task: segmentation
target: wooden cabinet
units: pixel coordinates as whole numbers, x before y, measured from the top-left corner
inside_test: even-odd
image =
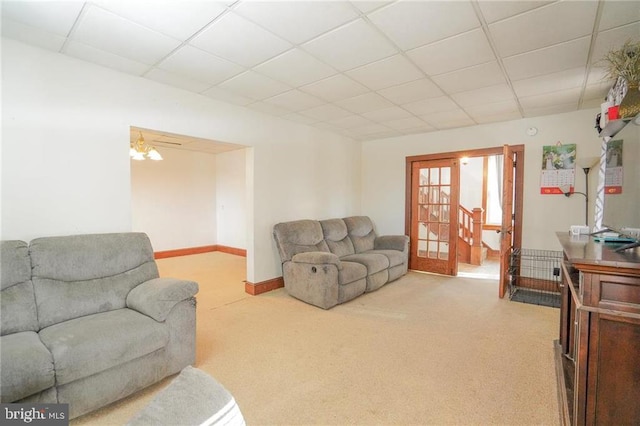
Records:
[[[640,425],[640,248],[619,252],[613,250],[618,246],[594,242],[589,236],[571,236],[566,233],[557,233],[563,247],[564,255],[559,339],[555,346],[557,371],[563,423],[571,425]]]

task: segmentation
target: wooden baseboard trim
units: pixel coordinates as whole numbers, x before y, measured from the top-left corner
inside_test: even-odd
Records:
[[[261,294],[280,288],[284,287],[284,282],[283,277],[279,277],[258,283],[252,283],[245,280],[245,292],[251,295],[257,295]]]
[[[189,255],[198,254],[217,251],[217,245],[209,245],[211,246],[206,246],[186,248],[180,249],[170,250],[164,251],[154,252],[154,258],[159,259]]]
[[[245,257],[246,257],[246,250],[237,248],[220,245],[217,245],[217,251],[223,252],[229,254]]]
[[[237,248],[219,245],[211,245],[207,246],[194,247],[164,251],[154,252],[154,258],[159,259],[182,256],[212,252],[218,251],[239,256],[246,257],[246,250]]]

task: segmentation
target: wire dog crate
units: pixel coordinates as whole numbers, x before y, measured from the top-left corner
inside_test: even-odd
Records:
[[[539,250],[516,248],[511,252],[509,268],[509,300],[560,308],[560,264],[562,260],[562,251]]]

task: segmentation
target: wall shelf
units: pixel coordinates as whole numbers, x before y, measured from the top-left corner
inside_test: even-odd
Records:
[[[600,137],[613,137],[625,127],[629,122],[634,121],[634,123],[640,124],[640,114],[634,117],[625,118],[614,120],[609,121],[599,134]]]

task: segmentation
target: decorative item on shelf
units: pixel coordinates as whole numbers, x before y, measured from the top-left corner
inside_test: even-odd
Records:
[[[139,137],[136,142],[130,142],[130,156],[132,160],[145,160],[145,157],[155,161],[164,160],[160,154],[156,149],[156,148],[146,143],[143,137],[141,132],[139,132]]]
[[[639,88],[640,80],[640,42],[633,42],[629,40],[624,43],[620,49],[610,51],[605,55],[604,60],[606,64],[606,77],[619,80],[623,79],[627,90],[623,90],[624,96],[619,103],[618,116],[623,119],[636,117],[640,112],[640,92]]]

